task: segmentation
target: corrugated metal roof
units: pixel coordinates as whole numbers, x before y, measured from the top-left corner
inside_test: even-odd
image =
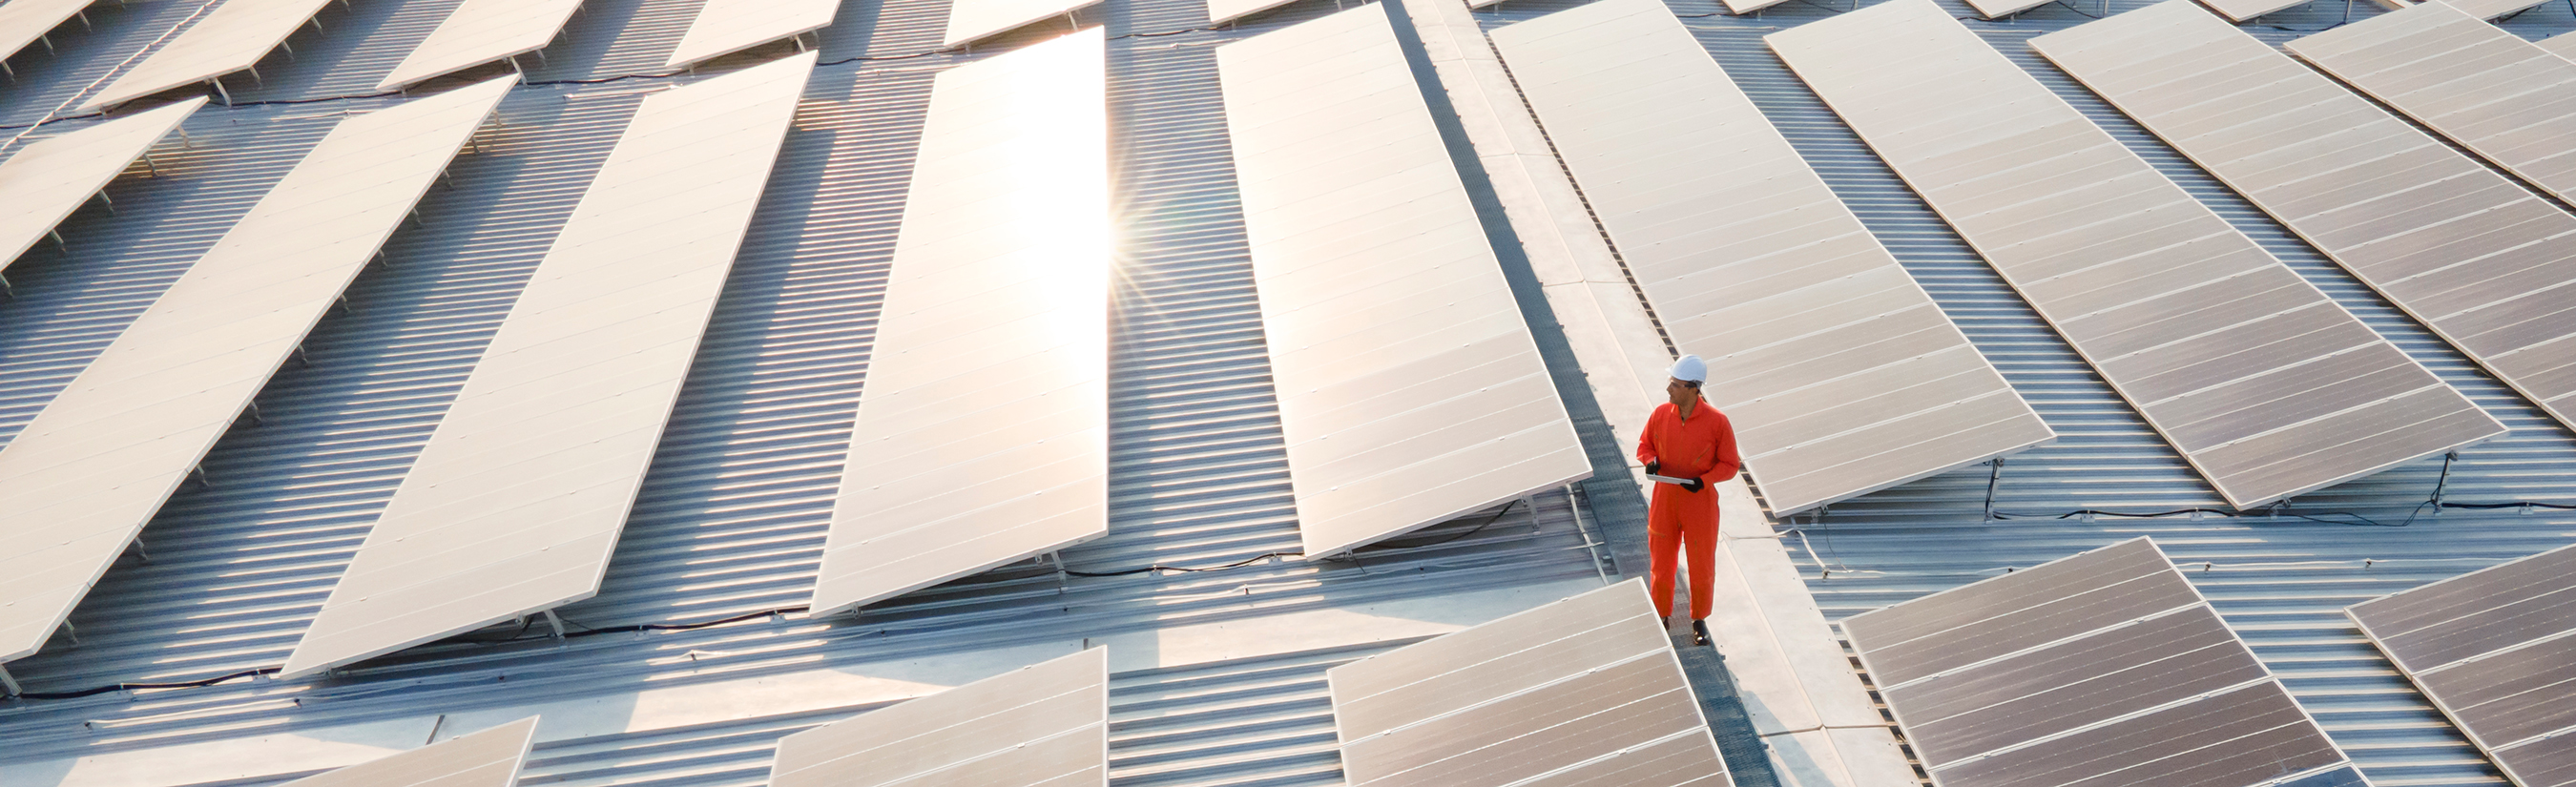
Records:
[[[465,155],[349,295],[349,310],[326,318],[306,344],[311,365],[288,363],[258,398],[261,422],[238,425],[205,461],[210,486],[186,485],[144,532],[151,562],[129,559],[112,571],[72,616],[81,636],[9,666],[31,692],[202,678],[278,664],[347,562],[642,96],[681,77],[644,76],[683,30],[697,2],[595,0],[506,103],[481,152]],[[810,590],[934,69],[1041,37],[1031,32],[965,53],[932,54],[945,3],[919,3],[849,3],[821,43],[825,53],[599,596],[561,610],[577,626],[708,621],[802,604]],[[851,620],[757,619],[705,629],[491,645],[429,645],[325,681],[261,681],[0,706],[1,762],[96,754],[270,731],[665,686],[708,664],[669,658],[696,649],[744,676],[1595,576],[1592,551],[1565,493],[1547,493],[1474,531],[1483,515],[1424,533],[1457,541],[1341,562],[1272,561],[1221,572],[1060,578],[1052,567],[1026,564],[910,595]],[[1147,2],[1111,13],[1110,106],[1127,228],[1112,346],[1112,535],[1063,555],[1074,570],[1211,565],[1295,548],[1299,542],[1209,47],[1330,10],[1303,8],[1230,32],[1189,32],[1198,3]],[[70,253],[42,249],[11,269],[20,298],[0,302],[0,441],[16,431],[343,114],[393,100],[350,97],[396,60],[454,0],[333,6],[291,59],[270,58],[266,86],[234,90],[235,108],[212,107],[156,157],[164,175],[112,184],[118,213],[88,208],[62,228]],[[1324,784],[1338,779],[1320,670],[1356,654],[1288,657],[1245,667],[1251,687],[1169,699],[1196,678],[1145,677],[1131,704],[1180,706],[1121,726],[1120,784]],[[541,747],[528,783],[752,783],[766,770],[767,740],[824,719],[771,719]],[[29,101],[60,102],[183,14],[174,2],[138,2],[62,39],[65,53],[0,91],[0,105],[23,125]],[[738,55],[700,70],[709,74],[759,60]]]
[[[1832,506],[1824,517],[1800,519],[1790,548],[1821,608],[1835,619],[2142,534],[2155,536],[2232,625],[2380,785],[2487,785],[2502,780],[2348,623],[2339,610],[2350,603],[2576,541],[2576,516],[2427,510],[2404,528],[2281,517],[2053,518],[2081,508],[2136,512],[2224,506],[2222,501],[1762,44],[1761,35],[1851,8],[1839,0],[1800,0],[1751,17],[1724,17],[1711,0],[1670,0],[1708,49],[2061,435],[2060,443],[2009,457],[1996,486],[1995,509],[2044,517],[1985,521],[1989,467],[1965,469]],[[2452,468],[2446,495],[2451,501],[2528,500],[2576,502],[2576,439],[2274,223],[2024,47],[2027,38],[2086,21],[2103,11],[2097,2],[2074,0],[1995,22],[1978,21],[1962,2],[1943,3],[1979,34],[2263,245],[2516,431],[2466,451]],[[2431,495],[2444,467],[2436,458],[2297,498],[2294,513],[2349,511],[2394,526]],[[2340,22],[2345,4],[2319,3],[2268,17],[2245,29],[2275,44]],[[2529,11],[2506,26],[2537,39],[2576,26],[2564,4]],[[1488,28],[1573,4],[1551,0],[1516,0],[1486,15]],[[2145,0],[2113,0],[2111,13],[2142,7]],[[2354,19],[2380,12],[2371,3],[2355,3]]]

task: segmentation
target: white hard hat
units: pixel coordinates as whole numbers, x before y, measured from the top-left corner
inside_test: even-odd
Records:
[[[1696,383],[1705,383],[1708,376],[1707,364],[1697,355],[1684,355],[1673,364],[1669,373],[1673,379]]]

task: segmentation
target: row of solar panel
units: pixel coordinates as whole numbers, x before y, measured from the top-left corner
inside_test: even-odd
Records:
[[[1247,217],[1307,555],[1330,556],[1589,475],[1590,467],[1380,7],[1221,49]],[[1104,535],[1107,524],[1107,337],[1111,277],[1104,36],[1095,28],[938,74],[811,613],[828,615]],[[648,96],[284,668],[290,678],[332,668],[594,595],[817,56],[812,52]],[[358,116],[343,123],[0,452],[0,492],[12,536],[39,546],[0,559],[0,628],[12,659],[35,651],[236,418],[513,85],[507,76]],[[8,226],[29,245],[205,102],[194,99],[38,142],[0,166],[0,192],[46,208]],[[1342,144],[1358,118],[1375,147]]]
[[[1415,785],[1614,784],[1630,787],[1728,787],[1732,782],[1711,731],[1640,581],[1632,580],[1331,669],[1327,674],[1346,781],[1355,787]],[[1109,783],[1109,654],[1105,645],[791,734],[777,741],[768,783],[776,787],[874,787],[893,784],[968,787],[1098,787]],[[292,782],[293,787],[511,787],[538,733],[533,717]]]

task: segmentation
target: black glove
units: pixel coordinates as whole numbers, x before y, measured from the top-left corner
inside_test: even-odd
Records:
[[[1658,474],[1659,466],[1659,461],[1650,460],[1644,464],[1645,474],[1652,475]]]
[[[1703,480],[1698,478],[1693,478],[1681,486],[1691,493],[1697,493],[1701,491],[1705,488],[1705,484]]]

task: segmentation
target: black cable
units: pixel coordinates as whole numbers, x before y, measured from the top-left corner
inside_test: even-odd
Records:
[[[278,672],[282,668],[270,667],[236,672],[216,677],[193,681],[164,683],[122,683],[64,692],[30,692],[13,695],[17,699],[40,700],[76,699],[131,689],[172,689],[208,686],[242,678]]]
[[[1215,571],[1239,567],[1274,557],[1294,557],[1303,555],[1302,551],[1283,551],[1267,553],[1231,563],[1205,567],[1185,567],[1156,564],[1137,568],[1114,571],[1092,572],[1065,570],[1068,575],[1086,577],[1106,577],[1123,576],[1157,571],[1196,572]]]

